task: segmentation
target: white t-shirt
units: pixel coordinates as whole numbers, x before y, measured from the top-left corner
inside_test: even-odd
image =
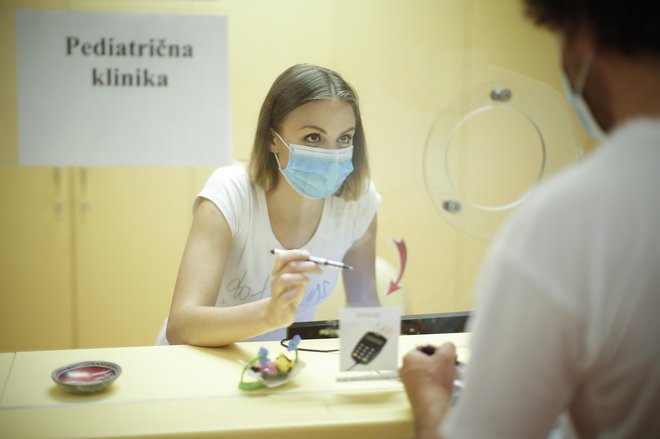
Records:
[[[195,206],[201,198],[206,198],[215,204],[225,217],[231,230],[233,241],[216,304],[219,307],[230,307],[270,297],[270,279],[275,257],[269,250],[276,248],[285,248],[273,234],[267,209],[265,193],[263,189],[251,183],[246,170],[240,165],[221,167],[213,172],[195,201]],[[366,194],[356,201],[348,201],[334,196],[326,198],[320,222],[313,236],[304,247],[313,255],[334,260],[341,261],[354,242],[362,237],[374,218],[381,197],[371,182]],[[328,299],[337,282],[339,270],[325,267],[322,274],[309,275],[310,280],[305,297],[299,306],[295,321],[313,321],[318,305]],[[285,327],[253,338],[249,340],[272,340],[285,338]],[[165,342],[162,329],[158,344]]]
[[[566,170],[547,184],[511,217],[490,247],[476,286],[476,310],[470,323],[471,353],[465,376],[465,388],[440,429],[446,438],[541,438],[546,436],[560,413],[565,412],[570,419],[566,436],[613,438],[660,438],[660,119],[638,119],[624,124],[588,159]]]

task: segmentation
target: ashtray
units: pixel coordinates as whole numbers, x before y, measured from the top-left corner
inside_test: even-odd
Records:
[[[121,373],[121,367],[115,363],[103,361],[84,361],[67,365],[54,370],[51,376],[54,382],[61,388],[67,392],[75,394],[93,394],[105,390],[108,386],[114,382]]]

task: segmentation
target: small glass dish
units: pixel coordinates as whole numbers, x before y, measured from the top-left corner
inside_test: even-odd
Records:
[[[288,345],[283,344],[286,340],[282,340],[281,344],[287,348],[287,351],[295,351],[295,358],[292,360],[282,353],[273,361],[268,357],[269,353],[268,349],[262,346],[259,350],[258,354],[248,362],[238,360],[243,366],[239,385],[239,389],[247,391],[257,390],[266,387],[271,388],[280,386],[292,380],[306,364],[299,359],[298,350],[298,346],[301,341],[300,335],[294,335],[289,341]],[[251,381],[244,380],[246,375],[254,379]]]
[[[104,390],[118,378],[122,371],[121,367],[114,363],[103,361],[84,361],[67,365],[59,368],[53,371],[51,376],[53,380],[60,388],[69,393],[78,394],[91,394],[100,392]]]

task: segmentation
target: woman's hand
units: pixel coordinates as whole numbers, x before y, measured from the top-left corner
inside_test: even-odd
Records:
[[[286,250],[277,254],[271,277],[271,296],[267,312],[267,318],[273,327],[277,328],[291,325],[294,321],[298,307],[304,297],[309,280],[307,273],[321,273],[321,268],[307,259],[310,255],[307,250]]]

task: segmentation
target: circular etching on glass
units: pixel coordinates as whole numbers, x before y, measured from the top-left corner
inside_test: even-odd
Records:
[[[445,220],[465,234],[488,240],[512,210],[532,196],[541,181],[580,156],[574,129],[563,98],[559,93],[547,85],[520,75],[512,75],[512,82],[496,81],[484,84],[458,97],[435,118],[427,137],[423,157],[424,182],[432,204]]]
[[[520,203],[542,178],[545,164],[545,148],[543,137],[535,123],[529,117],[512,107],[501,105],[494,106],[488,105],[473,111],[465,116],[452,131],[447,142],[445,162],[445,171],[453,188],[460,194],[459,199],[485,210],[495,210],[508,209]]]

